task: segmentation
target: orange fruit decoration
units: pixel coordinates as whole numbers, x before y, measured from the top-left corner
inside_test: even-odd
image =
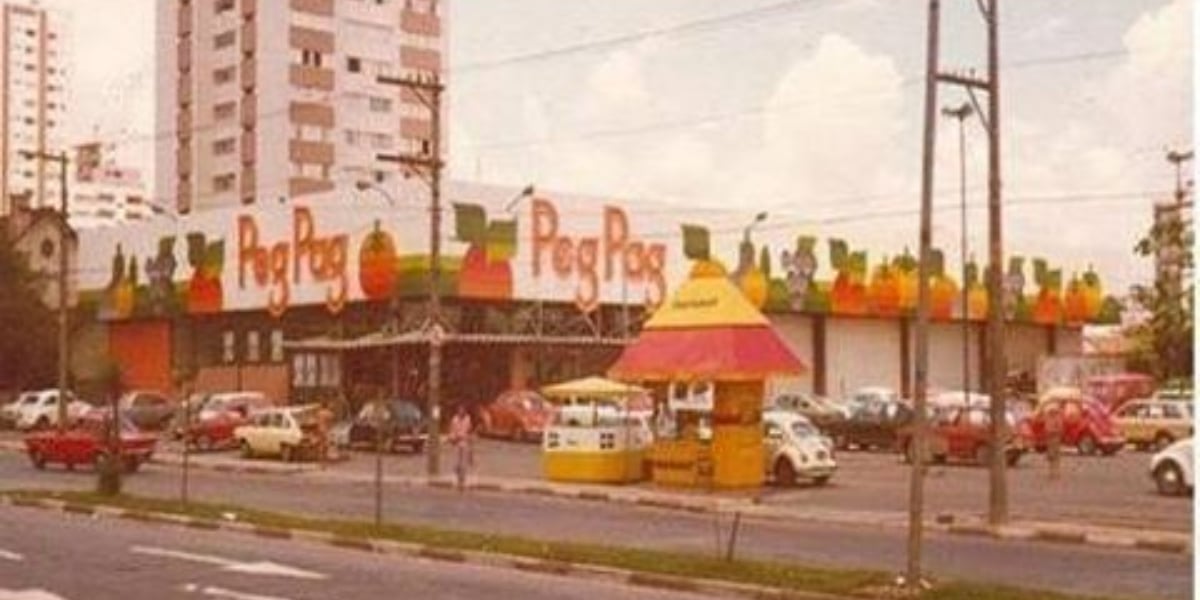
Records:
[[[901,279],[886,259],[875,268],[868,290],[868,303],[871,310],[875,313],[882,316],[894,316],[900,313],[901,287]]]
[[[1073,276],[1068,284],[1063,307],[1063,316],[1066,323],[1073,324],[1080,324],[1087,320],[1087,301],[1084,287],[1078,276]]]
[[[365,297],[372,300],[379,300],[389,298],[395,289],[397,275],[396,270],[397,251],[392,236],[382,230],[380,220],[375,220],[373,231],[367,235],[360,247],[359,258],[359,283]]]
[[[973,320],[986,320],[989,305],[986,287],[979,281],[978,267],[973,259],[968,264],[966,270],[966,280],[964,284],[967,288],[967,318]]]
[[[1098,319],[1102,311],[1103,303],[1103,294],[1100,279],[1090,264],[1088,269],[1083,275],[1081,279],[1085,304],[1084,316],[1084,320],[1089,321],[1094,321]]]

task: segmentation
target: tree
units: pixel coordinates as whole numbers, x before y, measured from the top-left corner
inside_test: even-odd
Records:
[[[50,308],[43,304],[40,294],[41,286],[37,276],[29,267],[26,257],[16,251],[6,228],[0,226],[0,389],[26,389],[52,385],[56,376],[57,340],[54,315]]]
[[[1150,317],[1133,331],[1134,349],[1133,366],[1151,372],[1162,382],[1193,377],[1194,343],[1193,256],[1194,233],[1188,220],[1179,212],[1169,213],[1160,208],[1161,213],[1148,233],[1134,248],[1139,256],[1154,258],[1158,267],[1154,286],[1135,285],[1132,297]]]

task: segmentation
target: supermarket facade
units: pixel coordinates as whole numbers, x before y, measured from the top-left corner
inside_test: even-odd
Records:
[[[837,396],[869,384],[910,391],[913,359],[914,262],[904,255],[875,265],[844,241],[813,238],[821,232],[772,230],[768,236],[729,226],[749,221],[735,210],[723,218],[692,219],[685,212],[553,193],[521,197],[514,188],[448,183],[442,242],[443,397],[455,402],[484,403],[506,389],[534,386],[605,371],[638,331],[639,325],[686,277],[722,271],[769,317],[795,353],[811,368],[803,377],[771,385]],[[428,354],[429,209],[416,203],[366,202],[359,196],[212,209],[172,219],[81,232],[78,272],[82,308],[89,322],[77,336],[71,369],[81,381],[94,377],[105,354],[119,367],[123,388],[174,390],[185,379],[201,390],[261,390],[279,402],[301,402],[341,393],[355,401],[373,387],[420,400],[424,395]],[[1042,355],[1080,353],[1082,322],[1105,318],[1098,278],[1093,273],[1064,287],[1060,271],[1013,264],[1008,278],[1012,294],[1008,347],[1010,370],[1033,370]],[[986,301],[978,282],[968,286],[969,302],[959,302],[958,284],[947,272],[935,280],[930,381],[939,388],[961,389],[965,359],[972,389],[981,387]],[[1026,272],[1043,285],[1021,283]],[[964,353],[964,316],[969,341]]]

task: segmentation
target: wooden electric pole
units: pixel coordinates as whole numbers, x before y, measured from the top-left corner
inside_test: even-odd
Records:
[[[429,353],[427,387],[428,400],[427,429],[427,473],[430,478],[439,475],[441,375],[443,332],[440,291],[441,285],[441,175],[444,164],[441,155],[441,139],[442,95],[445,87],[436,76],[396,78],[381,76],[376,79],[381,84],[397,86],[410,92],[430,111],[431,129],[428,150],[417,154],[377,155],[377,160],[398,163],[413,173],[421,175],[430,188],[430,239],[427,335],[429,339]]]
[[[917,327],[915,333],[916,358],[915,365],[914,424],[913,445],[916,451],[911,453],[908,553],[906,576],[906,586],[918,589],[922,584],[922,563],[924,512],[924,485],[927,429],[926,408],[928,377],[930,302],[929,278],[931,269],[932,204],[936,135],[940,6],[939,0],[929,0],[927,52],[921,192],[919,247]]]

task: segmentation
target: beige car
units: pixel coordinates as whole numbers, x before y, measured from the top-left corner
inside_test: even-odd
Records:
[[[1193,418],[1192,407],[1189,403],[1152,400],[1138,400],[1127,403],[1119,409],[1114,416],[1114,421],[1124,434],[1127,440],[1140,449],[1154,449],[1160,451],[1171,445],[1175,441],[1191,437],[1193,432]]]
[[[235,429],[233,434],[244,457],[263,456],[277,456],[286,462],[315,458],[319,444],[317,435],[317,405],[307,406],[271,408],[252,413],[248,423]]]

